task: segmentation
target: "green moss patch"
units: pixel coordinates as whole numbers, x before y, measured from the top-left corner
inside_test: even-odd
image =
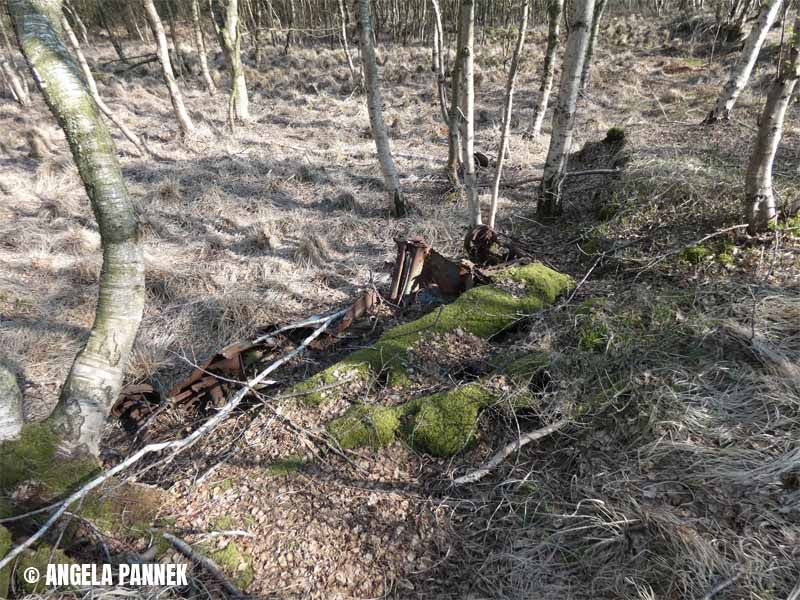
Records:
[[[26,552],[21,555],[17,561],[15,573],[15,584],[17,589],[27,593],[42,592],[45,588],[45,581],[44,576],[47,570],[47,565],[52,563],[65,564],[70,564],[75,561],[71,561],[62,550],[53,550],[51,546],[44,545],[32,552]],[[37,583],[29,583],[25,581],[24,576],[25,570],[31,567],[36,568],[42,577]]]
[[[343,448],[380,447],[390,444],[400,437],[417,450],[441,457],[451,456],[468,446],[472,441],[480,410],[495,401],[496,395],[480,384],[470,384],[465,386],[412,400],[406,403],[392,407],[362,405],[354,406],[343,415],[328,424],[328,430]]]
[[[57,439],[47,424],[25,424],[18,439],[0,444],[0,493],[12,491],[17,484],[31,480],[41,484],[48,496],[58,496],[72,489],[79,483],[98,471],[99,467],[93,458],[77,459],[60,459],[56,457]]]
[[[0,558],[3,558],[10,550],[12,546],[12,540],[10,532],[4,527],[0,525]],[[8,591],[10,579],[10,567],[7,567],[0,571],[0,598],[6,598],[8,595]]]
[[[300,471],[305,463],[302,457],[290,456],[267,465],[266,470],[269,475],[280,477],[288,477],[293,475]]]
[[[241,590],[246,590],[253,581],[254,577],[253,562],[252,557],[242,552],[235,542],[230,542],[222,549],[212,549],[203,544],[200,551],[205,554],[220,566],[230,577],[232,582]]]
[[[519,320],[540,310],[574,285],[572,279],[539,263],[526,265],[507,269],[496,276],[497,285],[476,287],[466,292],[450,304],[441,307],[414,321],[394,327],[383,334],[372,347],[359,351],[296,386],[292,392],[302,393],[306,404],[319,405],[328,400],[340,397],[341,391],[337,384],[347,380],[367,382],[371,375],[385,378],[388,387],[405,388],[411,381],[405,370],[404,362],[411,348],[425,336],[448,333],[458,328],[470,334],[486,339],[496,335]]]

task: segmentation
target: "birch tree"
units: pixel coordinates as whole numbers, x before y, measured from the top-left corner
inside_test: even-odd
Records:
[[[360,89],[362,86],[360,71],[356,69],[352,58],[352,54],[350,50],[347,33],[347,15],[344,4],[344,0],[338,0],[338,6],[341,25],[341,32],[342,44],[355,89]]]
[[[107,418],[121,390],[123,377],[142,315],[145,295],[143,255],[136,216],[117,159],[113,142],[94,101],[82,81],[79,68],[61,41],[60,32],[61,0],[8,0],[8,7],[20,46],[43,96],[64,132],[97,220],[103,248],[103,261],[94,323],[84,347],[76,357],[61,393],[57,406],[47,420],[58,438],[61,454],[69,456],[84,455],[98,456],[101,434]]]
[[[463,48],[462,13],[462,4],[458,4],[458,22],[456,38],[456,55],[451,77],[452,84],[451,95],[451,103],[448,115],[449,120],[448,129],[448,157],[447,170],[448,176],[454,186],[460,186],[459,169],[463,163],[460,129],[462,116],[462,95],[461,91],[462,87]]]
[[[704,121],[708,125],[720,120],[728,120],[737,100],[747,83],[757,60],[760,50],[764,43],[771,28],[779,16],[783,0],[770,0],[763,5],[750,33],[747,38],[741,56],[731,69],[729,76],[713,108]]]
[[[357,8],[358,12],[360,43],[367,95],[367,104],[372,132],[381,169],[383,174],[385,185],[392,199],[392,213],[398,217],[404,216],[408,211],[408,206],[400,184],[399,177],[392,155],[390,143],[383,115],[381,90],[376,57],[373,41],[373,33],[369,7],[369,0],[358,0]]]
[[[560,190],[561,180],[564,176],[569,151],[571,146],[577,101],[580,90],[580,82],[594,10],[594,0],[577,0],[571,22],[570,31],[564,56],[559,93],[553,116],[553,128],[538,198],[538,212],[542,218],[552,218],[561,212]]]
[[[501,136],[498,153],[496,170],[493,184],[490,213],[487,224],[490,228],[494,228],[495,224],[500,184],[510,129],[515,83],[521,55],[525,40],[529,8],[529,0],[524,0],[522,8],[522,12],[519,32],[510,67],[507,81],[503,115],[503,120]]]
[[[62,28],[64,32],[64,36],[71,47],[84,76],[86,82],[90,93],[97,106],[100,110],[110,121],[116,125],[123,134],[143,156],[151,156],[151,152],[137,135],[127,127],[121,119],[116,116],[100,95],[94,77],[83,53],[81,49],[80,44],[65,15],[62,14],[61,19]]]
[[[146,15],[157,44],[157,53],[163,76],[169,92],[171,102],[183,136],[190,135],[194,130],[194,125],[186,109],[171,66],[169,54],[169,49],[163,25],[157,11],[153,0],[143,0]]]
[[[442,117],[446,125],[449,125],[449,116],[447,104],[447,99],[446,78],[444,56],[445,48],[441,12],[438,0],[431,0],[433,9],[434,29],[432,33],[432,71],[436,73],[437,83],[437,89]]]
[[[535,109],[533,124],[531,132],[532,136],[539,136],[546,113],[553,84],[556,53],[559,45],[560,23],[564,6],[564,0],[549,0],[547,7],[548,13],[548,35],[541,80],[539,101]]]
[[[783,63],[780,71],[770,87],[761,117],[755,145],[750,158],[746,176],[745,189],[745,210],[750,232],[755,233],[766,230],[777,218],[777,208],[772,182],[772,172],[774,159],[782,136],[785,116],[800,75],[800,14],[795,21],[787,58]]]
[[[477,180],[474,156],[474,30],[475,12],[474,0],[462,0],[461,6],[462,64],[461,68],[462,74],[463,98],[462,105],[464,115],[462,119],[461,136],[463,148],[462,152],[464,177],[464,189],[467,199],[470,217],[470,225],[474,226],[482,224],[482,219],[477,186]]]
[[[248,95],[245,76],[241,58],[241,37],[238,0],[211,0],[214,23],[229,73],[230,83],[230,101],[233,106],[235,118],[241,121],[249,120],[250,116]]]
[[[581,75],[580,90],[584,92],[588,84],[590,74],[592,66],[593,57],[601,22],[608,0],[597,0],[591,26],[586,55]]]
[[[207,90],[212,97],[216,94],[216,87],[210,73],[207,58],[207,54],[200,15],[199,0],[191,0],[191,10],[193,27],[195,39],[195,44],[197,48],[203,79]]]

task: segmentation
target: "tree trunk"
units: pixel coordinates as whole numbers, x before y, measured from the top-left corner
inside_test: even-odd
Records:
[[[229,72],[230,82],[230,101],[233,105],[235,119],[246,122],[250,117],[248,95],[244,71],[241,58],[241,36],[239,19],[238,0],[212,0],[213,17],[215,26]]]
[[[433,41],[432,46],[433,50],[432,67],[437,76],[437,86],[440,108],[443,119],[446,125],[450,123],[447,105],[446,76],[445,72],[444,55],[445,51],[443,29],[441,13],[438,0],[431,0],[434,16],[434,30],[432,34]]]
[[[564,58],[562,62],[562,72],[558,98],[553,115],[553,129],[539,193],[538,212],[542,218],[551,218],[559,214],[561,209],[560,192],[561,180],[565,172],[568,155],[571,146],[576,107],[580,88],[580,79],[587,48],[590,28],[594,10],[594,0],[577,0],[571,25]]]
[[[535,110],[533,126],[531,132],[533,136],[539,136],[548,106],[554,77],[554,67],[556,54],[559,44],[559,36],[560,22],[564,6],[564,0],[549,0],[548,6],[549,24],[548,40],[545,55],[541,81],[539,102]]]
[[[358,0],[358,12],[361,55],[364,67],[368,109],[373,137],[375,141],[378,158],[384,179],[385,185],[392,198],[392,213],[397,217],[403,217],[408,211],[408,206],[401,188],[399,178],[392,155],[388,136],[383,116],[381,91],[374,46],[371,19],[369,9],[369,0]]]
[[[705,119],[704,123],[711,124],[719,120],[727,120],[740,94],[746,85],[757,60],[759,52],[765,41],[769,31],[779,15],[783,0],[771,0],[762,7],[759,16],[747,38],[741,57],[734,66],[724,87],[712,110]]]
[[[451,76],[452,85],[451,94],[451,106],[448,114],[449,118],[448,141],[448,159],[447,170],[448,176],[454,186],[460,186],[459,169],[463,162],[461,139],[460,132],[462,101],[461,83],[462,75],[462,50],[463,46],[462,39],[462,21],[461,16],[462,6],[459,2],[458,9],[458,24],[456,38],[456,54]]]
[[[463,117],[461,133],[463,152],[464,188],[470,213],[470,225],[474,226],[482,223],[477,184],[477,180],[474,153],[474,60],[473,52],[474,46],[474,29],[475,11],[474,0],[462,0],[461,23],[463,40],[462,55]]]
[[[67,455],[98,454],[101,434],[109,413],[119,394],[128,360],[144,307],[144,262],[137,221],[120,168],[111,136],[81,78],[79,69],[62,43],[60,37],[61,0],[8,0],[8,6],[21,48],[30,65],[39,88],[64,131],[98,223],[103,249],[103,262],[95,320],[85,347],[76,357],[56,408],[48,420],[59,439],[61,453]]]
[[[585,92],[588,83],[592,66],[593,55],[602,18],[608,0],[597,0],[590,33],[586,55],[582,71],[580,87],[581,92]]]
[[[355,89],[360,89],[362,86],[360,71],[355,68],[352,57],[348,41],[347,32],[347,18],[344,5],[344,0],[338,0],[338,6],[341,23],[341,34],[344,51]]]
[[[0,29],[8,55],[7,59],[0,54],[0,71],[6,79],[10,89],[16,100],[22,106],[28,106],[30,103],[30,95],[24,77],[18,70],[13,58],[14,54],[14,49],[0,17]]]
[[[141,155],[149,157],[151,153],[144,143],[140,140],[138,136],[127,127],[122,120],[117,117],[105,103],[101,97],[97,88],[96,82],[89,66],[83,54],[78,40],[65,15],[62,15],[61,22],[65,36],[75,55],[83,73],[91,95],[101,112],[118,127],[125,137],[134,145]]]
[[[200,60],[201,70],[205,85],[209,95],[214,96],[216,92],[216,87],[210,73],[208,65],[206,48],[205,46],[199,6],[198,0],[192,0],[191,5],[192,17],[195,39]]]
[[[488,226],[493,229],[495,225],[500,184],[510,130],[515,82],[525,38],[528,19],[529,5],[529,0],[523,2],[519,34],[509,70],[504,107],[501,138],[497,158],[496,170],[493,184],[491,204]]]
[[[102,24],[109,37],[109,40],[121,62],[127,62],[127,59],[124,53],[123,47],[121,43],[117,38],[112,28],[107,15],[103,7],[103,2],[101,1],[96,4],[98,14]]]
[[[170,61],[167,40],[162,23],[155,6],[153,0],[142,0],[147,17],[157,43],[157,51],[164,79],[169,91],[171,102],[183,136],[190,135],[194,130],[194,126],[185,107],[180,91],[175,80]]]
[[[13,372],[0,362],[0,443],[14,439],[19,435],[23,425],[22,402],[22,395]],[[4,593],[1,587],[0,593]]]
[[[772,169],[774,160],[782,135],[785,115],[800,75],[800,15],[795,22],[793,34],[791,39],[788,59],[784,63],[782,69],[770,88],[761,117],[755,146],[751,155],[746,175],[745,192],[745,209],[750,233],[765,231],[777,218],[776,202],[772,185]]]

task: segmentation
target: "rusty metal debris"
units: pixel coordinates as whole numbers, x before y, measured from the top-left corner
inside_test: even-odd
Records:
[[[152,420],[168,407],[203,414],[223,405],[229,394],[258,369],[258,365],[269,360],[313,330],[314,318],[289,326],[260,332],[256,337],[231,344],[194,369],[186,379],[165,392],[150,384],[139,384],[126,386],[112,412],[128,432],[138,434],[147,428]],[[397,239],[397,257],[393,271],[389,300],[396,305],[405,305],[415,300],[421,290],[434,289],[445,299],[452,299],[475,286],[491,283],[491,279],[468,260],[451,260],[433,249],[421,238]],[[336,324],[309,346],[318,351],[327,350],[340,341],[355,323],[374,313],[380,302],[380,296],[375,289],[369,289],[361,294]],[[478,246],[494,247],[495,238],[479,234],[475,239]]]
[[[528,255],[512,237],[500,233],[485,225],[480,225],[471,229],[465,237],[464,248],[468,256],[479,265],[492,266],[509,262]]]
[[[210,409],[223,405],[229,393],[257,369],[258,364],[270,359],[273,353],[283,351],[296,335],[304,336],[314,328],[301,326],[278,335],[261,335],[251,340],[241,340],[225,347],[211,358],[195,368],[187,378],[163,394],[152,384],[139,384],[126,386],[112,412],[113,417],[119,418],[125,429],[132,433],[138,431],[143,423],[161,407],[167,404],[174,407],[179,406],[194,412],[205,413]],[[308,346],[318,350],[326,350],[338,342],[346,331],[356,322],[371,314],[379,303],[379,297],[375,289],[369,289],[359,296],[333,328]]]
[[[479,284],[490,283],[490,278],[478,270],[472,262],[465,260],[456,261],[445,257],[431,247],[421,238],[417,237],[407,240],[397,238],[397,256],[392,276],[390,302],[399,305],[409,304],[420,290],[436,287],[443,296],[455,297]]]

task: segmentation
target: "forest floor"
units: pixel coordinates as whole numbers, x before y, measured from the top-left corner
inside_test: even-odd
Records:
[[[193,532],[244,529],[254,537],[228,538],[204,547],[253,598],[651,598],[786,599],[800,577],[800,284],[798,223],[787,221],[765,237],[749,238],[740,226],[744,173],[777,49],[777,31],[730,124],[700,127],[735,54],[700,33],[695,37],[643,19],[611,17],[604,28],[589,91],[581,103],[570,170],[620,167],[621,175],[569,178],[565,187],[565,214],[557,225],[535,222],[534,185],[504,187],[498,228],[519,240],[539,260],[583,282],[574,297],[487,344],[462,336],[433,351],[453,358],[437,377],[449,385],[470,380],[486,364],[510,351],[548,354],[548,366],[532,371],[529,386],[541,401],[537,408],[518,415],[501,404],[483,413],[475,445],[450,460],[435,459],[400,444],[342,455],[319,448],[314,435],[347,404],[312,409],[289,403],[254,404],[177,462],[141,477],[168,490],[161,518],[194,542]],[[401,220],[389,218],[363,96],[354,93],[341,49],[267,48],[261,69],[248,59],[253,121],[227,132],[224,96],[208,97],[197,75],[180,83],[199,132],[181,144],[165,89],[153,64],[112,76],[113,49],[101,44],[91,52],[103,97],[166,161],[144,161],[114,132],[128,185],[141,219],[147,266],[147,307],[127,382],[153,382],[167,390],[220,348],[269,325],[282,324],[350,303],[369,282],[385,289],[395,252],[393,238],[420,235],[445,255],[460,255],[468,211],[442,175],[447,148],[426,47],[382,47],[385,114],[405,190],[417,211]],[[0,189],[0,346],[23,382],[29,420],[46,415],[92,322],[101,259],[97,229],[63,138],[41,100],[25,111],[6,99],[0,106],[3,156]],[[525,136],[537,97],[544,31],[537,30],[526,46],[517,92],[506,182],[519,182],[539,175],[549,139]],[[477,149],[496,155],[507,61],[502,39],[490,39],[476,51]],[[482,483],[454,491],[449,480],[478,466],[501,445],[567,411],[580,415],[569,428],[516,454]],[[775,168],[777,192],[785,207],[800,201],[800,110],[793,104]],[[292,366],[293,382],[331,362],[319,352]],[[117,424],[109,430],[108,461],[124,450],[124,433]],[[603,143],[611,126],[624,129],[625,144]],[[378,319],[377,332],[408,314]],[[131,56],[150,50],[131,41],[125,48]],[[183,422],[163,434],[174,437],[193,424]],[[223,88],[221,58],[215,58],[215,77]],[[480,174],[485,191],[493,175],[491,167]],[[348,347],[361,347],[371,339],[367,333]]]

